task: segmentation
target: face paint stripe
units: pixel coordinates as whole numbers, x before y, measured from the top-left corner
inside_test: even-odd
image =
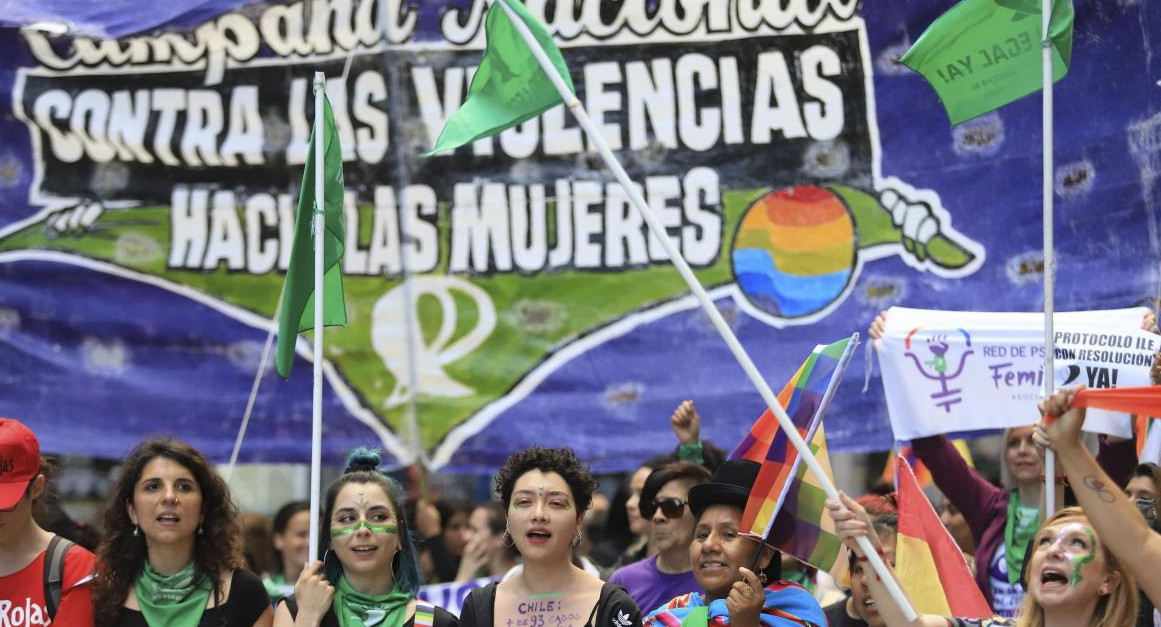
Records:
[[[1095,559],[1097,547],[1094,535],[1088,527],[1083,528],[1089,539],[1090,543],[1090,550],[1087,555],[1073,558],[1073,568],[1069,583],[1075,588],[1082,579],[1080,572],[1083,565],[1091,562]]]
[[[397,525],[391,524],[375,525],[364,520],[348,527],[336,527],[332,526],[330,533],[332,538],[336,537],[340,537],[356,533],[359,529],[364,528],[368,529],[372,533],[389,533],[393,534],[397,533]]]

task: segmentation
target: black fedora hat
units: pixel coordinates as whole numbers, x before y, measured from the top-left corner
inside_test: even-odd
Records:
[[[689,491],[689,504],[694,517],[699,517],[706,508],[713,505],[730,505],[744,509],[751,490],[761,468],[761,464],[747,459],[732,459],[721,464],[714,473],[711,483],[694,486]]]

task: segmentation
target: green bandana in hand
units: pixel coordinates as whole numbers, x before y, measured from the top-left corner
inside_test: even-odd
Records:
[[[147,624],[170,627],[194,627],[200,622],[212,590],[212,585],[209,577],[196,573],[192,562],[175,574],[166,576],[158,573],[146,562],[142,572],[135,581],[135,595],[140,609]]]
[[[1017,491],[1012,491],[1009,495],[1007,518],[1004,531],[1005,549],[1005,557],[1008,569],[1008,579],[1010,584],[1015,584],[1019,582],[1023,566],[1024,559],[1028,544],[1040,526],[1040,517],[1039,508],[1026,506],[1021,503]]]
[[[341,627],[373,627],[381,625],[385,627],[399,627],[404,621],[409,603],[412,597],[409,593],[401,590],[394,590],[384,595],[369,595],[358,592],[350,585],[344,577],[340,577],[334,594],[333,607]]]

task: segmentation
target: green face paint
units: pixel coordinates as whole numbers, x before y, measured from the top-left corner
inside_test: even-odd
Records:
[[[393,534],[397,533],[397,525],[390,523],[380,525],[372,524],[364,520],[347,527],[332,527],[330,531],[332,538],[342,537],[356,533],[359,529],[364,528],[368,529],[372,533],[389,533]]]
[[[1090,550],[1088,555],[1072,557],[1073,565],[1072,573],[1070,579],[1070,584],[1075,588],[1082,579],[1080,572],[1083,565],[1091,562],[1095,559],[1096,553],[1096,542],[1093,532],[1087,527],[1082,527],[1083,531],[1087,534],[1090,542]]]

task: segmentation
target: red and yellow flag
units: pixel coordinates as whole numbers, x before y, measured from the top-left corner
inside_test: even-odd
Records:
[[[901,457],[897,460],[898,524],[896,559],[896,575],[919,613],[968,618],[986,618],[994,616],[983,594],[978,588],[962,553],[921,490],[907,461]]]

